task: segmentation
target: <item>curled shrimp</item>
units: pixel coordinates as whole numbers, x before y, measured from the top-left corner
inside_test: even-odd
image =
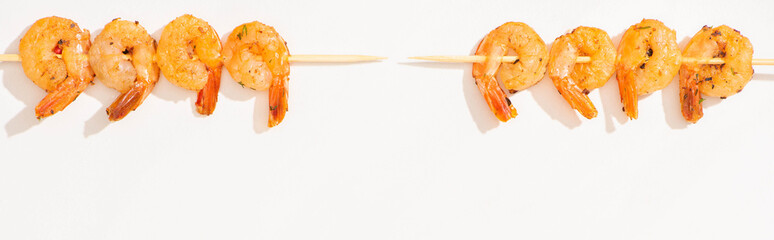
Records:
[[[62,110],[77,98],[92,82],[94,75],[90,67],[87,54],[90,47],[90,35],[88,30],[80,29],[76,23],[69,19],[53,16],[40,19],[34,23],[21,39],[19,48],[24,72],[34,83],[48,92],[47,96],[35,107],[37,119],[44,118]],[[61,59],[56,55],[61,53]]]
[[[156,50],[156,42],[139,23],[122,20],[117,18],[107,24],[95,39],[92,47],[89,52],[89,61],[97,77],[107,86],[117,90],[122,93],[107,109],[109,120],[116,121],[121,119],[138,107],[151,92],[159,78],[159,69],[154,61]]]
[[[289,64],[288,60],[289,54],[286,43],[273,27],[255,21],[237,26],[228,37],[223,49],[226,68],[233,78],[241,85],[256,90],[262,90],[269,89],[269,117],[268,126],[273,127],[279,124],[283,119],[288,108],[287,97],[288,93],[287,88],[289,77]]]
[[[513,92],[525,89],[539,82],[544,77],[548,55],[545,43],[533,29],[524,23],[508,22],[493,30],[482,39],[475,54],[487,56],[486,61],[482,63],[474,63],[472,73],[478,87],[492,111],[500,121],[505,122],[517,115],[517,111],[512,105],[506,94],[498,84],[495,74],[503,81],[506,88]],[[513,63],[501,63],[499,58],[513,51],[520,58]]]
[[[596,117],[597,111],[587,94],[592,90],[604,85],[613,74],[615,61],[615,51],[612,41],[605,31],[591,27],[578,27],[571,32],[556,39],[552,45],[548,67],[548,74],[559,92],[568,103],[585,117],[589,119]],[[576,63],[577,56],[589,56],[592,60],[587,63]]]
[[[668,85],[679,70],[680,64],[680,52],[676,40],[675,31],[666,27],[661,21],[650,19],[644,19],[639,23],[631,26],[624,34],[619,44],[616,67],[620,93],[625,112],[629,118],[634,119],[638,118],[637,104],[638,96],[646,94],[662,89]]]
[[[740,92],[751,79],[753,74],[752,61],[753,49],[749,39],[743,36],[736,30],[725,25],[713,28],[705,26],[693,36],[683,52],[684,62],[680,70],[680,98],[682,114],[687,121],[695,123],[704,115],[701,103],[701,93],[710,96],[725,98]],[[720,58],[724,59],[724,64],[718,65],[701,64],[690,60],[690,58]]]
[[[218,35],[214,29],[205,21],[188,14],[186,14],[175,19],[165,26],[159,41],[157,51],[158,63],[161,71],[168,80],[179,87],[199,92],[196,103],[198,113],[209,116],[214,111],[217,101],[222,68],[221,55],[221,43]]]

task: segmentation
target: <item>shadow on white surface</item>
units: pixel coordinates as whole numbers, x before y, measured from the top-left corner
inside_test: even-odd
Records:
[[[575,128],[581,125],[582,122],[577,112],[573,109],[571,107],[558,92],[551,79],[545,73],[543,79],[533,86],[527,89],[535,101],[551,119],[556,120],[569,129]],[[547,44],[547,49],[551,50],[552,43]]]
[[[774,81],[774,74],[768,74],[764,73],[758,74],[759,73],[754,73],[752,77],[751,81],[762,81],[760,80],[767,81]]]
[[[481,133],[485,133],[490,130],[498,126],[499,122],[491,112],[475,84],[472,74],[471,64],[465,63],[461,64],[437,62],[410,62],[406,63],[398,63],[402,65],[425,68],[448,69],[458,69],[463,68],[462,85],[463,93],[472,119],[476,124],[478,129]]]
[[[221,87],[220,91],[222,96],[235,101],[249,101],[250,99],[254,99],[254,109],[253,120],[255,133],[262,133],[268,131],[268,90],[260,91],[250,89],[236,83],[224,67],[221,81]],[[292,94],[292,87],[289,91],[289,98]],[[290,83],[292,86],[292,78]],[[293,106],[289,106],[289,110]]]
[[[3,84],[14,97],[26,104],[24,108],[5,124],[6,135],[10,137],[24,132],[39,124],[41,122],[35,118],[35,108],[38,103],[45,95],[45,91],[33,83],[24,73],[20,62],[0,62],[0,68],[3,72]],[[5,53],[18,53],[20,39],[32,25],[28,25],[5,50]]]
[[[173,102],[186,101],[190,103],[192,115],[196,117],[205,117],[196,112],[195,100],[197,95],[197,92],[184,89],[176,86],[167,80],[163,73],[161,73],[159,80],[151,94],[160,98],[161,99]],[[154,39],[159,40],[164,26],[163,26],[151,34]],[[217,112],[217,104],[215,110]]]
[[[86,89],[83,94],[85,94],[96,99],[101,103],[101,107],[96,110],[92,117],[87,120],[84,124],[84,138],[98,133],[105,129],[110,124],[106,110],[115,98],[118,97],[118,91],[112,89],[102,84],[99,80],[95,80],[95,84]],[[130,111],[129,115],[131,115]]]
[[[664,116],[667,123],[670,128],[675,129],[684,129],[688,126],[688,122],[683,118],[681,110],[681,106],[679,100],[679,73],[672,81],[668,86],[661,90],[662,102],[664,112]],[[705,100],[702,105],[707,106],[709,102],[708,98],[706,102]]]
[[[615,131],[616,123],[621,124],[628,122],[628,118],[623,110],[623,106],[620,99],[620,94],[615,73],[612,78],[602,87],[598,89],[601,101],[601,105],[604,113],[605,129],[607,133],[611,133]]]
[[[615,123],[622,124],[628,121],[628,118],[623,110],[623,106],[620,99],[620,93],[618,88],[617,75],[613,73],[613,75],[604,86],[598,89],[602,103],[602,108],[604,113],[605,127],[606,132],[611,133],[616,130]],[[616,49],[624,33],[624,30],[611,38]]]
[[[552,81],[545,75],[543,80],[526,90],[530,91],[531,95],[535,101],[544,111],[547,114],[554,120],[556,120],[569,129],[575,128],[581,125],[582,123],[581,119],[578,114],[564,99],[557,91]]]
[[[268,105],[268,91],[262,91],[259,93],[257,93],[254,106],[253,120],[254,130],[257,134],[265,132],[269,130],[268,123],[269,108]],[[288,112],[290,112],[293,106],[288,106]],[[293,92],[289,92],[293,89],[290,89],[288,94],[290,95]],[[282,123],[279,124],[282,125]]]

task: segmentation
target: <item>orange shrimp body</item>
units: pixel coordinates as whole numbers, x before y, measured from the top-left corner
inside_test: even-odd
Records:
[[[98,78],[107,86],[117,90],[122,93],[107,109],[109,120],[114,121],[122,119],[130,112],[136,109],[152,91],[159,78],[159,69],[155,62],[156,42],[138,22],[133,22],[117,19],[108,23],[96,38],[89,52],[91,66]]]
[[[268,126],[273,127],[281,123],[288,108],[287,98],[288,94],[289,68],[289,53],[286,43],[273,27],[255,21],[237,26],[229,36],[225,44],[223,53],[225,60],[225,66],[235,81],[241,85],[256,90],[262,90],[269,89],[269,115]]]
[[[559,92],[568,103],[585,117],[589,119],[597,117],[597,111],[593,104],[586,94],[590,91],[604,85],[614,72],[615,56],[615,50],[611,40],[607,33],[600,29],[589,27],[578,27],[571,32],[556,39],[552,46],[550,58],[548,65],[548,74]],[[591,61],[587,63],[576,63],[577,56],[589,56]]]
[[[166,78],[175,85],[189,90],[198,91],[196,104],[198,112],[203,115],[210,115],[214,111],[217,101],[222,69],[221,44],[218,34],[207,22],[191,15],[186,14],[175,19],[164,27],[158,44],[157,53],[159,67]]]
[[[474,63],[472,73],[478,87],[491,110],[500,121],[505,122],[517,115],[517,111],[512,105],[506,94],[497,82],[496,73],[504,83],[505,87],[513,92],[527,88],[539,82],[544,75],[548,58],[548,53],[544,42],[531,27],[523,23],[508,22],[491,31],[480,43],[475,54],[487,57],[484,63]],[[511,50],[518,55],[519,59],[513,63],[500,63],[500,57],[505,56]]]
[[[687,121],[695,123],[703,116],[703,109],[701,103],[701,93],[710,96],[725,98],[740,92],[751,79],[753,74],[752,61],[753,49],[749,39],[743,36],[733,28],[724,25],[714,28],[705,26],[691,39],[683,52],[684,61],[680,71],[680,98],[682,114]],[[701,64],[691,60],[698,58],[721,58],[725,61],[723,65],[717,65]]]
[[[617,76],[621,98],[626,113],[629,118],[634,119],[638,118],[637,104],[638,96],[648,94],[666,87],[677,73],[680,66],[680,52],[676,40],[675,31],[666,27],[661,21],[650,19],[644,19],[639,23],[631,26],[624,34],[619,45],[616,63]]]
[[[30,28],[21,39],[19,49],[24,72],[34,83],[48,92],[47,96],[35,107],[36,115],[39,119],[44,118],[62,110],[77,98],[92,82],[94,75],[90,67],[87,55],[91,44],[89,31],[80,29],[76,23],[69,19],[53,16],[38,20]],[[61,58],[57,55],[61,53]]]

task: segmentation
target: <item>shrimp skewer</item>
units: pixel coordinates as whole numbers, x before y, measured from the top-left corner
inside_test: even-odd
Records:
[[[283,120],[288,108],[287,98],[288,94],[289,68],[289,53],[286,43],[273,27],[255,21],[237,26],[229,36],[224,46],[225,65],[227,70],[240,85],[256,90],[269,90],[269,117],[268,126],[273,127],[277,125]]]
[[[122,93],[106,110],[110,121],[115,121],[122,119],[130,112],[137,108],[151,92],[159,78],[159,70],[154,61],[156,50],[156,42],[138,22],[130,22],[117,18],[107,24],[100,34],[96,37],[93,45],[89,53],[90,57],[90,62],[97,77],[107,86],[117,90]]]
[[[221,44],[217,33],[206,21],[187,14],[177,18],[164,27],[158,46],[157,52],[159,67],[166,78],[174,84],[180,87],[198,92],[196,104],[197,110],[201,115],[210,115],[214,111],[217,101],[222,68],[221,55]]]
[[[533,29],[524,23],[508,22],[491,31],[479,44],[476,55],[487,56],[484,63],[474,63],[472,73],[478,87],[485,99],[491,110],[500,121],[505,122],[517,115],[516,110],[498,83],[495,74],[503,81],[506,88],[513,93],[528,88],[541,80],[545,73],[548,53],[545,44]],[[517,61],[510,63],[501,63],[499,59],[510,51],[516,52],[522,58]]]
[[[376,56],[362,55],[292,55],[288,57],[288,62],[295,62],[318,63],[351,63],[366,62],[377,61],[387,59],[387,57]],[[21,61],[18,54],[0,54],[0,61]],[[257,59],[261,60],[261,57],[257,57]],[[57,55],[57,56],[61,58],[61,55]]]
[[[87,54],[91,45],[89,31],[80,29],[76,23],[68,19],[53,16],[41,19],[34,23],[21,39],[19,48],[20,52],[20,57],[25,74],[38,86],[45,89],[48,93],[35,108],[37,118],[42,119],[62,110],[72,102],[91,84],[94,74],[89,65]],[[56,56],[61,53],[61,59]]]
[[[483,62],[486,60],[486,56],[478,56],[474,55],[470,56],[456,55],[449,55],[447,56],[420,56],[408,57],[408,59],[453,63],[470,63]],[[722,65],[724,62],[722,58],[697,58],[681,57],[681,63],[694,63],[712,65]],[[774,65],[774,59],[752,59],[752,65]],[[517,56],[503,56],[498,59],[501,62],[514,62],[520,58]],[[587,63],[591,61],[591,58],[587,56],[578,56],[576,59],[576,63]],[[8,58],[13,58],[12,54],[7,54]],[[1,61],[4,55],[0,55],[0,59]]]

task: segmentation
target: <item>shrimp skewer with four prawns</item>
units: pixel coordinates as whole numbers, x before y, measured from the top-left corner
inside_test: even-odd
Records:
[[[283,120],[287,107],[289,65],[290,61],[305,62],[353,63],[386,59],[382,57],[359,55],[289,55],[285,42],[272,27],[255,22],[240,25],[231,35],[223,46],[215,30],[205,21],[187,14],[177,18],[165,26],[158,44],[137,21],[133,22],[117,19],[110,22],[96,38],[92,47],[89,32],[81,29],[71,20],[59,17],[46,17],[35,22],[21,39],[19,55],[0,54],[0,61],[21,61],[25,73],[34,83],[49,93],[36,108],[36,115],[40,120],[62,110],[90,85],[95,75],[107,86],[122,93],[107,109],[109,120],[116,121],[122,119],[141,104],[152,91],[159,78],[160,72],[174,85],[198,92],[196,104],[197,110],[202,115],[213,114],[217,101],[223,62],[236,81],[256,90],[269,90],[270,104],[269,127],[276,126]]]
[[[547,70],[558,91],[569,104],[586,118],[594,118],[598,112],[586,95],[590,90],[603,86],[616,70],[624,113],[632,119],[638,118],[637,97],[665,88],[680,70],[680,100],[684,117],[688,121],[694,123],[702,116],[700,92],[710,96],[719,96],[723,99],[740,91],[752,76],[752,65],[774,65],[774,59],[752,59],[752,44],[737,31],[724,25],[716,28],[704,27],[691,41],[681,55],[674,32],[658,20],[644,19],[639,23],[631,26],[623,35],[616,54],[608,35],[600,29],[585,27],[576,28],[573,32],[557,38],[553,44]],[[513,23],[506,23],[485,37],[475,56],[431,56],[409,57],[413,59],[446,62],[473,62],[473,72],[478,86],[496,117],[504,122],[516,115],[506,115],[505,102],[509,108],[511,103],[504,94],[498,94],[499,87],[494,77],[498,65],[517,64],[523,59],[532,59],[531,55],[504,56],[503,50],[493,52],[481,51],[483,43],[490,41],[491,35],[498,33],[497,39],[519,39],[519,34],[531,34],[532,28],[508,32],[497,30]],[[476,75],[481,66],[488,66],[486,74]],[[516,72],[528,77],[537,72]],[[483,79],[496,83],[482,86]],[[518,85],[528,87],[540,80],[539,78],[528,84]],[[540,46],[534,45],[534,49],[540,50]]]

